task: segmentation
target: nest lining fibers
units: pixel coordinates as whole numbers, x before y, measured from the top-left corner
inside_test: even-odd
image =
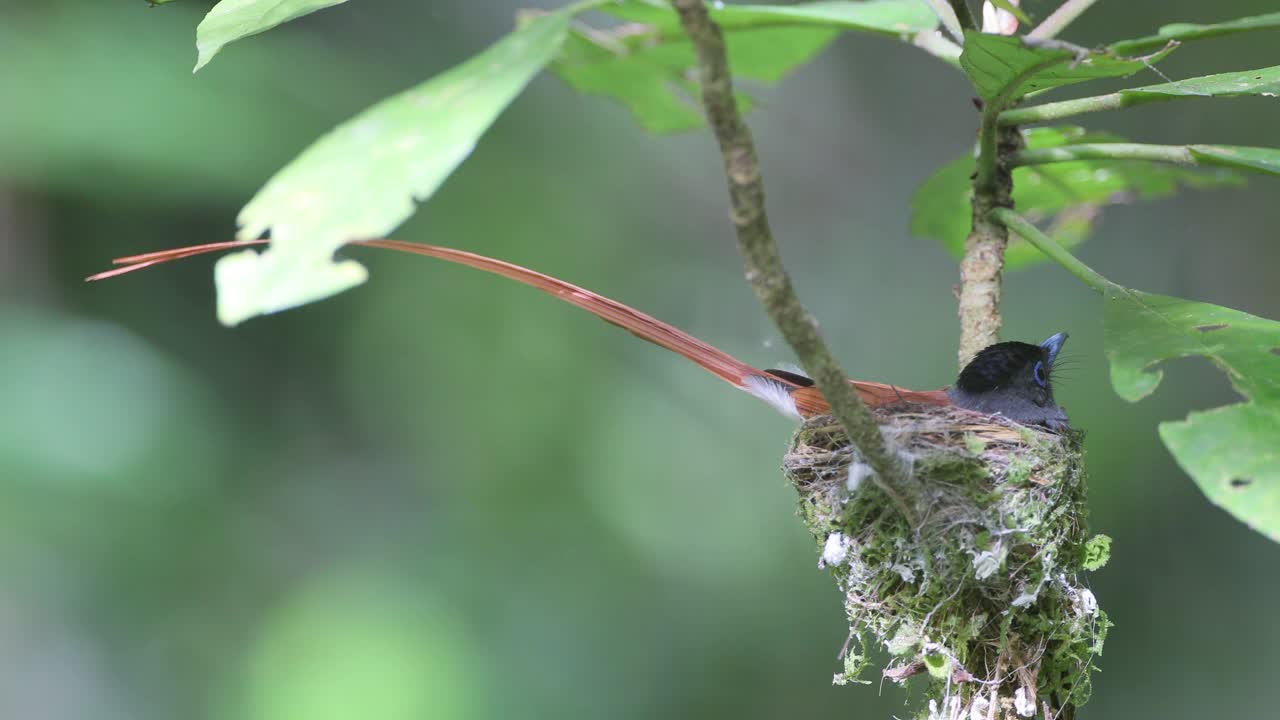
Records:
[[[918,717],[942,720],[1041,718],[1071,718],[1090,696],[1090,673],[1110,623],[1084,582],[1084,572],[1105,564],[1110,538],[1089,535],[1086,528],[1085,485],[1079,433],[1056,434],[952,407],[901,405],[875,411],[886,441],[908,472],[895,489],[914,517],[914,525],[874,482],[838,423],[828,416],[809,419],[796,433],[784,461],[784,472],[800,495],[800,513],[822,550],[820,565],[828,567],[842,592],[851,630],[837,684],[860,680],[875,650],[882,649],[890,656],[882,676],[902,684],[912,676],[925,679]]]

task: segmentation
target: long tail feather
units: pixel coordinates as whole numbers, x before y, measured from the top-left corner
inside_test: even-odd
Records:
[[[464,251],[430,245],[389,240],[371,240],[356,244],[395,250],[442,259],[499,275],[536,288],[581,308],[646,340],[683,356],[737,387],[744,388],[748,377],[764,373],[680,330],[649,315],[570,283],[511,263]]]
[[[650,342],[679,354],[733,385],[764,400],[785,414],[806,417],[827,413],[831,409],[816,388],[803,385],[783,376],[757,369],[682,331],[649,315],[570,283],[514,264],[469,252],[437,246],[391,240],[367,240],[351,244],[394,250],[436,258],[496,274],[533,287],[579,307]],[[264,244],[266,240],[213,243],[117,258],[114,263],[121,266],[89,277],[89,281],[111,278],[158,264],[231,248]],[[943,391],[910,391],[879,383],[851,381],[864,402],[874,407],[900,402],[949,403]]]

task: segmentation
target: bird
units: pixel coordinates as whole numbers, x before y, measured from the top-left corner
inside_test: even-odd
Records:
[[[498,275],[532,287],[578,307],[645,340],[684,357],[733,386],[754,396],[790,418],[802,420],[830,413],[830,407],[809,376],[779,369],[758,369],[673,326],[629,306],[560,279],[512,263],[466,251],[439,246],[386,239],[353,241],[349,244],[400,251],[440,259]],[[911,390],[884,383],[855,380],[849,381],[866,406],[880,408],[904,403],[957,407],[985,415],[998,415],[1021,424],[1041,426],[1055,431],[1069,428],[1069,418],[1053,397],[1052,370],[1068,335],[1060,331],[1039,344],[1012,341],[1000,342],[982,349],[967,363],[952,386],[936,390]],[[211,243],[122,257],[112,261],[118,267],[87,277],[88,282],[108,279],[158,264],[211,252],[267,243],[264,239]]]

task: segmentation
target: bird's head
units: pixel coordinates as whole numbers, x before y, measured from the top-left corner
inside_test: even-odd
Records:
[[[1042,425],[1052,429],[1062,429],[1068,427],[1068,417],[1054,400],[1052,378],[1054,364],[1068,335],[1064,332],[1055,334],[1038,345],[1020,342],[1001,342],[983,349],[965,367],[948,393],[953,403],[966,409],[989,414],[998,414],[1020,423]]]

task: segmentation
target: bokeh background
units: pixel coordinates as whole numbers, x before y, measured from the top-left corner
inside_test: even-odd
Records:
[[[845,631],[840,604],[777,469],[791,424],[689,364],[522,286],[433,261],[362,251],[372,282],[335,299],[226,330],[215,322],[210,259],[199,259],[94,286],[80,280],[116,255],[231,238],[236,211],[272,173],[322,132],[376,100],[453,65],[509,30],[517,5],[551,7],[551,2],[351,2],[231,47],[194,78],[194,27],[212,1],[186,0],[150,10],[142,0],[0,0],[0,717],[17,720],[553,718],[885,717],[909,714],[901,688],[830,686]],[[1273,670],[1280,661],[1280,549],[1210,505],[1160,446],[1155,423],[1233,399],[1225,379],[1202,362],[1173,362],[1157,395],[1131,406],[1109,392],[1096,296],[1048,264],[1007,278],[1007,337],[1034,340],[1068,329],[1077,366],[1058,394],[1087,436],[1094,527],[1115,537],[1113,560],[1092,581],[1114,623],[1087,718],[1275,717],[1280,701]],[[909,194],[936,167],[971,148],[976,119],[963,76],[912,48],[882,38],[847,35],[763,99],[751,120],[761,149],[773,218],[790,269],[840,355],[856,375],[921,388],[947,384],[955,368],[954,260],[907,232]],[[714,143],[706,133],[649,137],[609,100],[578,97],[553,76],[541,76],[502,118],[468,161],[395,237],[471,249],[548,271],[646,310],[750,361],[766,365],[791,359],[740,277]],[[1252,177],[1249,187],[1111,209],[1081,257],[1126,285],[1280,317],[1277,182]],[[1159,105],[1087,118],[1091,126],[1152,141],[1276,145],[1280,113],[1273,98]],[[1067,36],[1085,45],[1146,34],[1167,21],[1212,21],[1275,9],[1265,0],[1113,2],[1096,5]],[[1191,44],[1160,66],[1172,78],[1277,64],[1275,34]],[[1027,8],[1042,18],[1054,3],[1031,0]]]

